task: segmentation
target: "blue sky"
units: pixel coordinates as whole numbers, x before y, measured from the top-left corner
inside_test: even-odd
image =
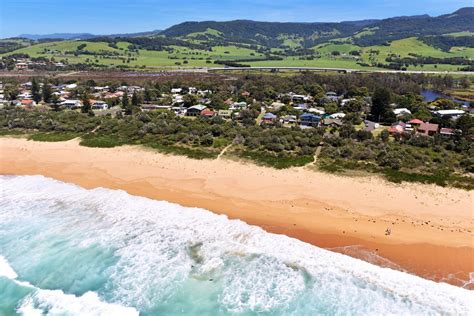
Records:
[[[97,34],[136,32],[163,29],[175,24],[186,21],[249,19],[263,21],[320,22],[381,18],[404,15],[429,14],[433,16],[449,13],[461,7],[473,6],[474,0],[362,0],[358,1],[346,0],[205,0],[198,1],[188,0],[174,1],[170,0],[0,0],[0,38],[13,36],[24,33],[36,34],[59,33],[69,32],[74,33],[85,32]]]

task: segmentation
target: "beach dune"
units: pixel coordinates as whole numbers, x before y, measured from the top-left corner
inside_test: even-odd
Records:
[[[270,232],[285,234],[318,246],[341,252],[381,265],[404,270],[431,279],[468,287],[469,272],[474,272],[474,192],[429,185],[408,183],[392,184],[378,177],[343,177],[300,168],[277,170],[225,159],[209,160],[194,160],[179,156],[164,155],[138,146],[128,146],[106,149],[80,147],[77,140],[55,143],[35,142],[20,138],[0,138],[0,174],[42,175],[89,188],[103,187],[124,190],[131,194],[178,203],[185,206],[199,207],[259,226]]]

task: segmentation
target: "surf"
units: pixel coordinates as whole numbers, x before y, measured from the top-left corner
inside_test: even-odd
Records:
[[[14,276],[40,290],[19,299],[16,305],[16,312],[35,310],[46,300],[55,306],[65,306],[73,301],[82,306],[96,306],[99,315],[107,315],[107,308],[127,308],[143,315],[166,314],[202,315],[261,314],[284,315],[345,314],[472,314],[474,295],[471,291],[443,283],[438,283],[389,268],[384,268],[341,254],[322,249],[286,236],[267,233],[260,228],[201,209],[184,207],[176,204],[129,195],[124,191],[99,188],[91,190],[40,176],[1,176],[0,229],[0,268],[4,276]],[[66,315],[75,315],[73,310]]]

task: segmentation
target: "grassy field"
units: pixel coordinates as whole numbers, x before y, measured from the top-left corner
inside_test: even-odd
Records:
[[[221,67],[213,61],[230,61],[235,60],[244,61],[248,59],[261,59],[263,61],[243,62],[252,66],[270,66],[342,68],[359,69],[368,69],[356,63],[359,62],[368,64],[379,63],[386,63],[384,59],[393,54],[402,57],[408,57],[410,53],[440,58],[453,57],[465,57],[474,58],[474,48],[458,47],[453,47],[450,52],[445,52],[426,44],[415,38],[408,38],[394,41],[388,46],[378,46],[362,47],[344,42],[336,41],[315,46],[314,49],[319,57],[310,60],[296,56],[288,56],[281,60],[263,60],[265,56],[252,49],[233,45],[212,47],[212,51],[192,49],[180,46],[168,46],[164,51],[153,51],[140,49],[137,53],[128,50],[130,43],[126,42],[117,42],[117,48],[111,47],[105,42],[71,41],[61,41],[37,44],[19,49],[11,53],[24,53],[34,57],[54,57],[56,61],[65,61],[71,64],[80,63],[90,63],[111,66],[125,65],[132,67]],[[420,70],[457,71],[458,65],[439,65],[409,66],[408,70]],[[293,48],[297,48],[301,39],[297,37],[285,36],[284,45]],[[102,54],[96,56],[85,54],[72,55],[78,46],[86,44],[83,50]],[[208,29],[204,32],[191,33],[192,37],[208,34],[219,35],[217,30]],[[466,36],[469,32],[449,34],[453,36]],[[350,55],[350,51],[359,51],[360,57]],[[272,49],[274,53],[281,52],[281,49]],[[334,56],[333,51],[338,51],[340,55]],[[0,56],[11,54],[7,53]]]

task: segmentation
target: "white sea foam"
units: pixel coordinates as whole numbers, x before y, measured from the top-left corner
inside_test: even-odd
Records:
[[[129,316],[135,316],[139,314],[135,309],[101,301],[97,294],[93,292],[88,292],[83,295],[78,297],[70,294],[66,294],[60,290],[46,290],[35,287],[28,282],[17,280],[18,275],[4,257],[0,255],[0,275],[10,279],[19,286],[34,289],[34,291],[22,300],[21,304],[17,310],[20,315],[31,316],[40,316],[46,314],[52,316],[58,315],[79,316],[85,315],[92,316],[114,316],[118,315]]]
[[[59,290],[39,290],[28,296],[22,301],[21,306],[16,310],[20,315],[29,316],[43,315],[46,313],[51,316],[61,315],[76,316],[81,316],[85,315],[92,316],[135,316],[140,314],[135,309],[114,304],[106,303],[101,301],[96,293],[92,292],[88,292],[79,297],[72,295],[65,294]]]
[[[16,273],[5,258],[4,257],[0,255],[0,276],[5,277],[11,279],[15,279],[19,276]]]
[[[442,283],[437,283],[395,270],[379,267],[357,259],[315,247],[283,235],[270,234],[257,227],[197,208],[187,208],[171,203],[132,196],[122,191],[102,189],[89,190],[38,176],[23,177],[0,177],[0,188],[3,198],[0,210],[0,223],[15,218],[47,219],[52,233],[81,239],[76,244],[84,248],[98,244],[104,247],[113,247],[117,261],[107,269],[109,273],[105,288],[113,301],[145,311],[155,310],[175,300],[176,307],[184,300],[192,301],[192,296],[200,296],[195,300],[203,305],[204,290],[216,294],[207,299],[217,301],[218,311],[231,313],[262,312],[299,315],[304,314],[451,314],[468,315],[474,313],[474,292]],[[40,297],[32,296],[25,304],[25,309],[46,299],[44,295]],[[79,300],[92,305],[98,302],[89,295]],[[47,297],[56,297],[54,293],[47,292]],[[201,287],[188,289],[189,285]],[[70,298],[61,297],[65,302]],[[61,300],[52,300],[57,304]]]

